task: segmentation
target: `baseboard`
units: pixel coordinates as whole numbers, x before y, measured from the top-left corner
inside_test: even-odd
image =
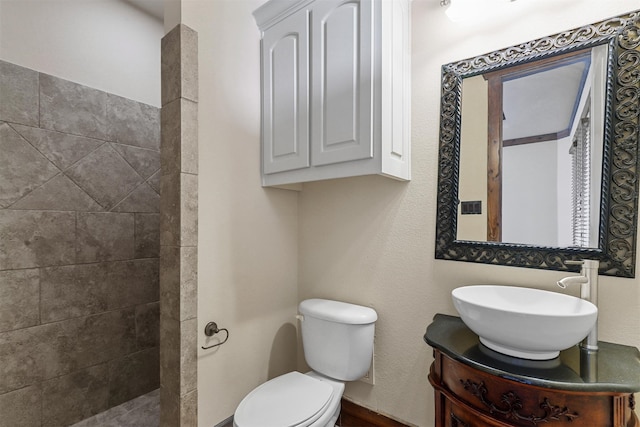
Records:
[[[411,427],[376,412],[363,407],[343,398],[341,402],[341,413],[338,422],[338,427]]]
[[[219,423],[214,426],[215,427],[233,427],[233,416],[230,416],[230,417]]]

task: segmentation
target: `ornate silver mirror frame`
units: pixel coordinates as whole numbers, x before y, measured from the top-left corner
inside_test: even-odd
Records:
[[[575,270],[576,266],[566,266],[565,261],[587,258],[600,260],[600,274],[624,277],[635,277],[635,258],[638,203],[640,88],[640,11],[635,11],[590,25],[560,33],[472,58],[442,66],[439,154],[439,169],[435,258],[440,259],[564,271]],[[546,247],[504,243],[456,240],[460,149],[462,79],[506,67],[596,46],[608,44],[607,91],[605,113],[605,129],[598,248]]]

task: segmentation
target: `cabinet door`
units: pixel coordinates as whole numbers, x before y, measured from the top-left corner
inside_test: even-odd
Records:
[[[373,71],[374,55],[373,32],[373,0],[327,0],[315,2],[312,6],[312,26],[313,30],[311,55],[312,59],[312,164],[316,166],[369,158],[373,157],[372,125],[373,103]]]
[[[463,406],[458,406],[447,399],[444,406],[444,427],[508,427],[509,425],[502,422],[485,417],[474,412]]]
[[[267,174],[309,167],[309,23],[309,13],[305,10],[301,10],[276,24],[264,32],[262,40],[262,83],[263,100],[262,137],[263,173]]]

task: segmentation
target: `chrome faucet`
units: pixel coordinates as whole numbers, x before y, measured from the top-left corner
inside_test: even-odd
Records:
[[[575,261],[569,260],[564,263],[568,265],[581,265],[581,272],[580,276],[571,276],[563,278],[557,282],[558,286],[564,289],[569,285],[576,284],[580,284],[580,298],[588,301],[597,306],[598,282],[598,277],[599,261],[595,260],[587,260]],[[585,349],[590,350],[598,350],[597,327],[597,319],[596,323],[585,339],[581,342],[580,346]]]

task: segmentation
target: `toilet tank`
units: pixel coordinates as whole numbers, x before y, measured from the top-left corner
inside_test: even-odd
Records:
[[[299,312],[302,316],[301,321],[301,332],[305,359],[307,363],[314,371],[331,378],[346,381],[357,380],[366,374],[370,366],[373,354],[374,333],[377,314],[372,308],[336,301],[320,299],[311,299],[300,302]]]

